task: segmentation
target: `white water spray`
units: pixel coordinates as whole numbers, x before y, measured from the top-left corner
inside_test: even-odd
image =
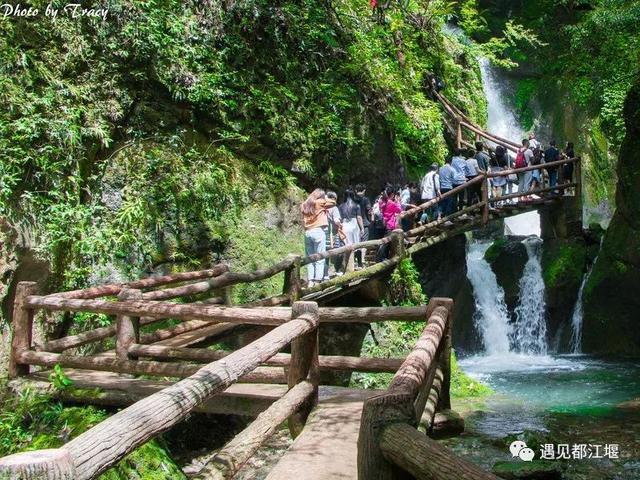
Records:
[[[546,332],[546,313],[545,290],[540,259],[540,250],[541,240],[535,237],[531,237],[523,241],[528,253],[528,260],[525,266],[519,285],[520,294],[518,304],[515,310],[516,324],[513,333],[513,342],[516,351],[526,354],[543,355],[547,353]]]
[[[483,87],[488,106],[488,131],[495,135],[517,142],[523,139],[525,134],[521,128],[512,109],[506,103],[504,99],[512,96],[505,87],[504,83],[500,81],[498,72],[496,70],[486,58],[481,58],[480,63]]]
[[[572,317],[572,333],[570,342],[571,352],[574,353],[581,353],[582,337],[583,311],[583,295],[584,289],[589,277],[589,273],[584,276],[579,291],[577,300],[574,309]]]
[[[469,245],[467,252],[467,276],[473,288],[475,303],[474,323],[481,335],[485,352],[490,355],[503,354],[509,352],[509,340],[510,332],[508,311],[505,302],[505,296],[503,288],[498,284],[496,276],[487,262],[483,257],[490,244],[477,242]]]
[[[576,302],[572,316],[572,333],[570,341],[571,353],[582,353],[582,338],[583,316],[584,289],[591,275],[593,268],[597,261],[598,256],[596,256],[593,263],[588,271],[584,276],[578,293],[578,297]],[[602,244],[603,236],[600,242],[600,249],[602,248]]]

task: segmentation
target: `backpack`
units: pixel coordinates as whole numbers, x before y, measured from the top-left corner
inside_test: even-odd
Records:
[[[517,153],[515,161],[515,165],[514,165],[516,169],[523,168],[527,167],[523,148],[522,150],[521,148]]]
[[[542,161],[542,152],[540,148],[537,148],[533,150],[534,155],[532,161],[532,165],[540,165]]]

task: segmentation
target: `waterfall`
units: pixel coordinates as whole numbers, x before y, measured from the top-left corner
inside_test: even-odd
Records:
[[[584,276],[578,293],[578,297],[573,311],[571,325],[572,323],[572,333],[570,341],[571,353],[582,353],[581,346],[582,348],[582,337],[583,315],[583,303],[584,289],[591,275],[593,268],[597,261],[598,256],[597,254],[590,268]],[[604,235],[600,241],[600,251],[604,237]]]
[[[581,353],[582,335],[583,313],[583,295],[584,289],[590,275],[589,271],[583,278],[579,291],[577,300],[574,309],[571,322],[572,326],[572,333],[570,342],[571,352],[574,353]]]
[[[516,351],[526,354],[546,354],[547,350],[546,337],[546,315],[545,288],[542,276],[542,269],[540,261],[540,251],[541,239],[534,237],[530,237],[523,241],[527,251],[528,257],[519,286],[520,293],[518,304],[515,310],[516,322],[513,331],[513,343]]]
[[[509,337],[510,332],[508,312],[504,297],[504,290],[498,283],[495,275],[490,266],[484,258],[485,252],[491,244],[486,242],[477,242],[469,244],[467,252],[467,276],[473,288],[475,303],[474,323],[481,335],[485,352],[491,355],[509,352]]]
[[[513,111],[505,102],[504,99],[512,97],[512,93],[508,92],[504,82],[499,78],[499,74],[486,58],[480,58],[480,63],[483,87],[488,106],[488,130],[495,135],[517,142],[523,139],[525,134],[521,128]]]

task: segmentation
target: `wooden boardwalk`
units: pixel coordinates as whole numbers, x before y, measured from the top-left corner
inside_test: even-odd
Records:
[[[337,387],[321,387],[318,407],[310,416],[303,431],[295,440],[283,457],[269,474],[266,480],[352,480],[357,478],[357,445],[364,400],[383,392],[376,390],[348,389]]]

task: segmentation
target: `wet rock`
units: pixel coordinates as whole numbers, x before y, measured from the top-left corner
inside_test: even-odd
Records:
[[[505,293],[505,302],[510,313],[513,314],[518,301],[519,293],[519,284],[525,265],[528,260],[528,255],[525,247],[522,241],[527,237],[519,236],[507,236],[496,239],[486,252],[485,259],[490,265],[496,276],[497,282],[503,289]]]
[[[617,408],[624,410],[640,412],[640,397],[634,399],[623,402],[617,405]]]
[[[582,281],[587,269],[587,247],[582,236],[567,240],[561,239],[546,240],[543,245],[541,263],[545,285],[546,300],[548,315],[547,327],[548,337],[554,350],[562,352],[570,351],[570,341],[572,329],[570,324]]]
[[[504,461],[498,462],[494,465],[492,470],[494,474],[506,480],[562,480],[562,468],[558,463],[536,460],[529,462],[519,461]]]
[[[640,331],[637,327],[640,308],[640,82],[636,82],[635,86],[631,89],[626,100],[624,113],[626,129],[626,137],[621,147],[617,169],[618,183],[616,197],[617,209],[605,235],[601,251],[584,290],[583,352],[614,355],[640,355]]]

